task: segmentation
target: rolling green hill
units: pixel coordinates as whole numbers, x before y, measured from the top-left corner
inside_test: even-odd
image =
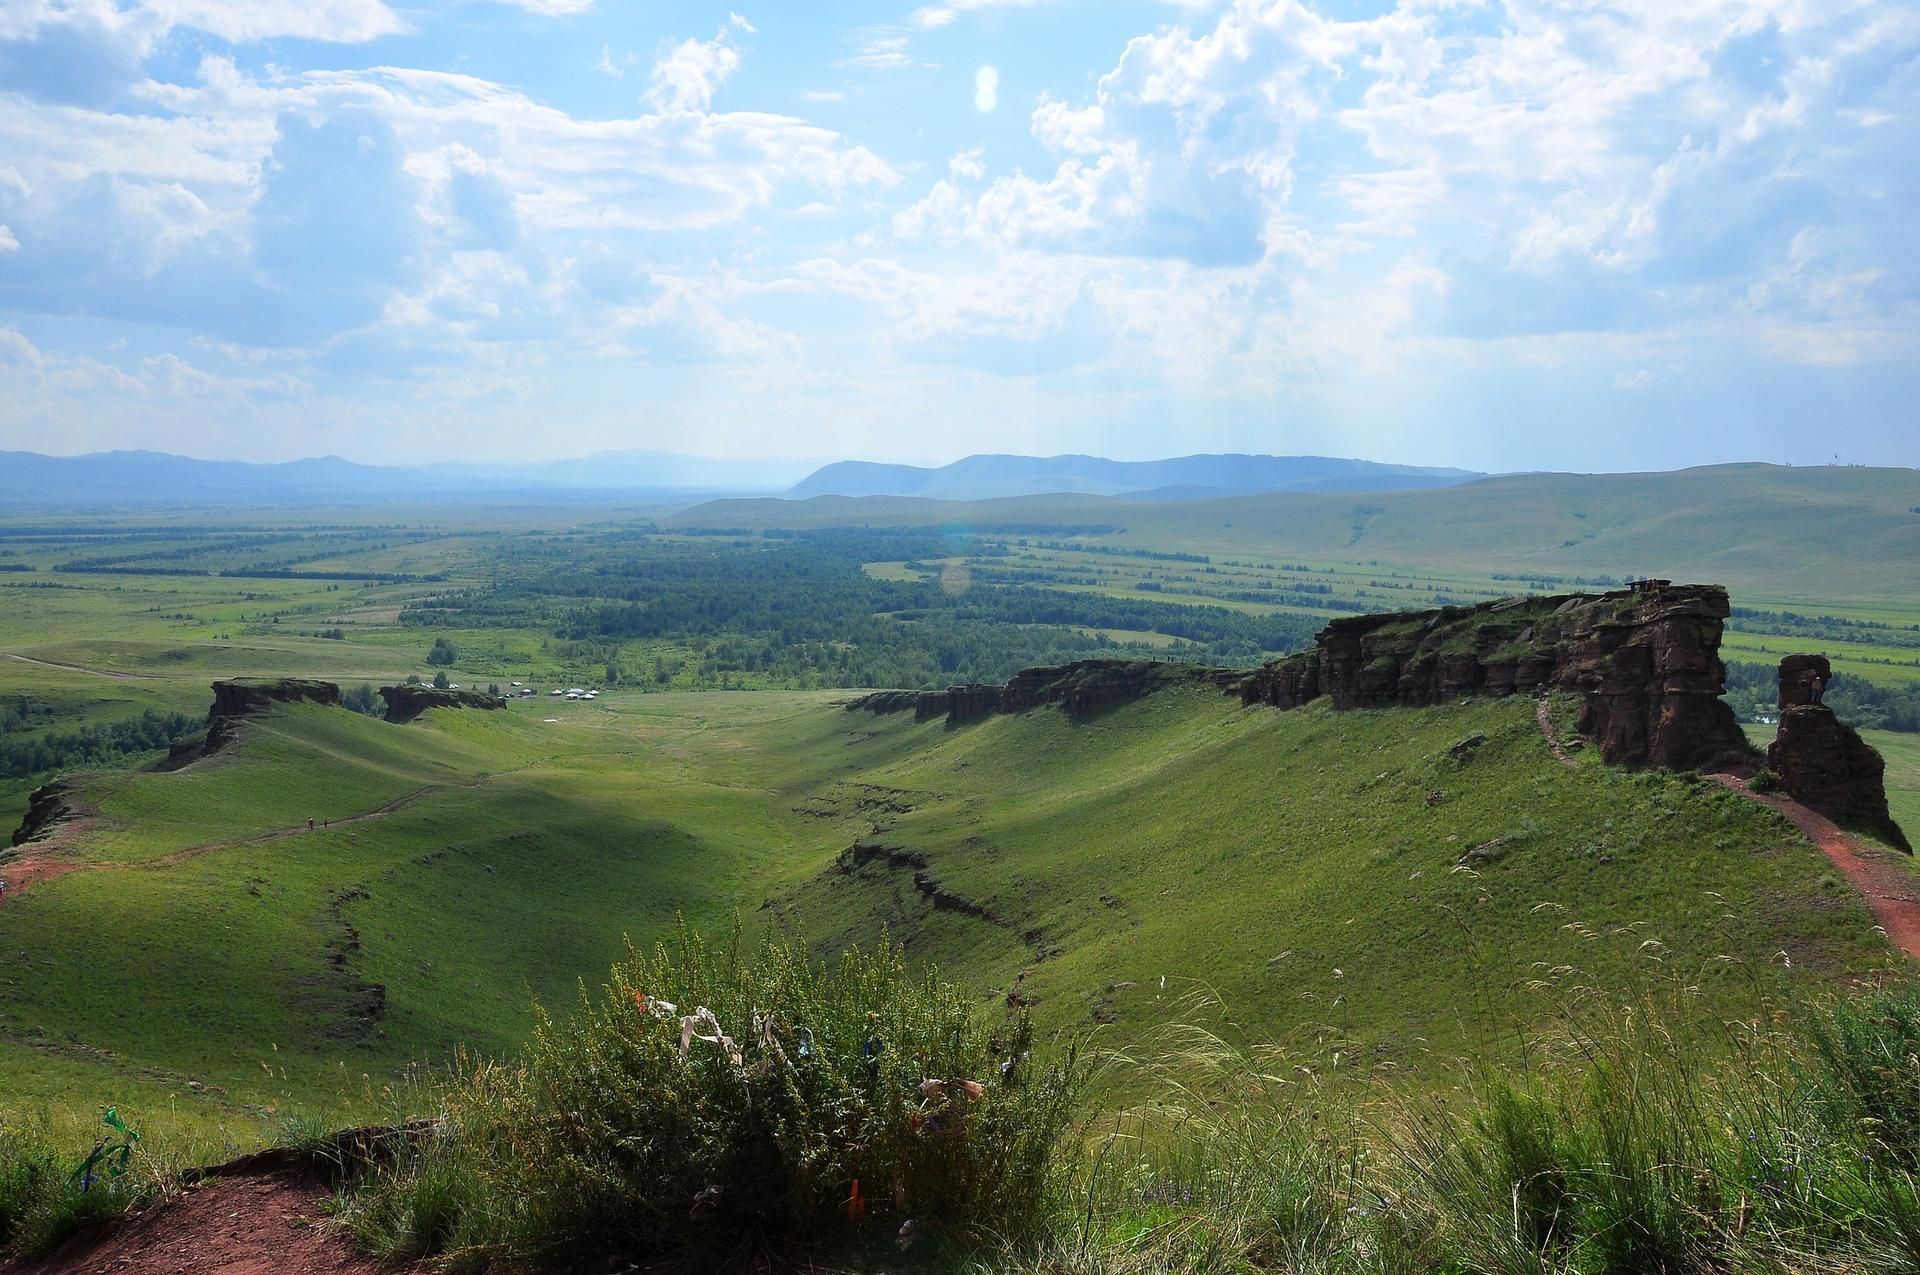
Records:
[[[1909,603],[1920,584],[1920,469],[1790,468],[1742,464],[1643,474],[1533,474],[1488,478],[1443,489],[1365,494],[1274,494],[1185,502],[1136,502],[1096,496],[1056,496],[961,502],[892,497],[717,501],[675,514],[668,524],[681,527],[810,528],[837,526],[1079,527],[1098,531],[1100,542],[1193,552],[1389,562],[1572,576],[1602,574],[1716,580],[1764,598]]]
[[[559,1004],[632,939],[660,935],[678,913],[711,927],[736,914],[804,934],[821,952],[891,932],[985,997],[1031,1002],[1043,1027],[1134,1034],[1185,1012],[1184,994],[1211,987],[1246,1029],[1263,1037],[1344,1042],[1371,1063],[1421,1071],[1429,1054],[1501,1048],[1510,1028],[1552,1014],[1523,990],[1545,966],[1571,966],[1622,989],[1669,977],[1697,984],[1702,1021],[1756,1006],[1760,997],[1884,970],[1893,960],[1864,907],[1800,836],[1769,813],[1691,780],[1553,762],[1525,701],[1481,702],[1434,710],[1273,713],[1193,689],[1165,691],[1084,724],[1045,709],[961,728],[843,711],[838,694],[610,695],[592,706],[527,703],[499,713],[436,711],[405,727],[304,704],[249,722],[237,747],[176,773],[113,772],[80,783],[96,814],[63,832],[53,854],[79,866],[9,899],[0,912],[7,996],[0,1006],[0,1083],[24,1105],[105,1103],[245,1142],[273,1112],[308,1111],[345,1121],[405,1106],[386,1087],[462,1048],[500,1055],[522,1040],[531,996]]]

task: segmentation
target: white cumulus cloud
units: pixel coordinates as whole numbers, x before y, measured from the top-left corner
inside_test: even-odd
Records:
[[[990,113],[996,109],[998,102],[1000,77],[996,68],[990,65],[983,65],[977,69],[974,79],[975,86],[973,99],[976,110],[983,113]]]

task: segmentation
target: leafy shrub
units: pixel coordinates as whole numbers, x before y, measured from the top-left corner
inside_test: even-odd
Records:
[[[426,657],[426,663],[431,666],[440,667],[450,667],[458,661],[458,653],[456,647],[444,637],[437,637]]]
[[[363,683],[358,686],[344,691],[341,698],[342,705],[350,710],[374,717],[383,717],[386,710],[384,700],[370,683]]]
[[[584,992],[577,1013],[563,1022],[539,1010],[529,1056],[521,1065],[471,1065],[449,1090],[444,1131],[409,1162],[365,1185],[347,1206],[348,1217],[376,1251],[394,1257],[440,1252],[533,1260],[585,1254],[746,1251],[904,1223],[963,1242],[1028,1235],[1048,1217],[1055,1151],[1071,1114],[1083,1072],[1072,1054],[1052,1065],[1031,1061],[1031,1029],[1023,1017],[990,1032],[971,997],[927,974],[909,974],[897,946],[848,951],[833,970],[810,963],[800,948],[770,940],[749,958],[737,936],[717,951],[683,927],[676,942],[645,956],[631,950],[595,1003]]]
[[[161,1187],[161,1176],[143,1156],[129,1156],[129,1171],[122,1174],[98,1173],[84,1186],[75,1172],[80,1156],[63,1156],[51,1140],[35,1129],[0,1122],[0,1253],[30,1256],[45,1252],[82,1228],[115,1216],[153,1197]]]

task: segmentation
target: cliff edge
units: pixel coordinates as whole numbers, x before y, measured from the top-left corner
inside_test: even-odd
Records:
[[[1337,619],[1316,635],[1316,648],[1264,666],[1243,684],[1242,701],[1289,709],[1327,695],[1336,709],[1433,705],[1466,696],[1565,691],[1584,696],[1578,730],[1597,743],[1608,763],[1633,767],[1696,768],[1746,757],[1748,748],[1732,711],[1720,698],[1725,678],[1718,647],[1730,608],[1726,589],[1712,585],[1664,586],[1656,582],[1618,592],[1513,598],[1477,606]]]

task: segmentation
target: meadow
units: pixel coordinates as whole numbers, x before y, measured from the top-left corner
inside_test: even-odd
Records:
[[[1081,524],[820,532],[677,527],[622,512],[545,509],[222,518],[206,515],[2,523],[0,678],[10,740],[53,740],[155,714],[204,715],[216,677],[305,675],[356,687],[431,676],[435,640],[453,645],[450,682],[540,692],[493,712],[439,710],[403,727],[343,709],[296,704],[248,722],[230,750],[166,773],[151,750],[92,756],[77,778],[85,815],[51,850],[69,868],[0,904],[0,1115],[69,1155],[91,1143],[99,1110],[115,1103],[167,1163],[205,1162],[309,1129],[413,1114],[446,1101],[439,1079],[528,1047],[532,1003],[569,1006],[586,980],[677,926],[783,936],[822,957],[892,934],[912,963],[936,963],[976,1010],[1026,1012],[1043,1042],[1138,1054],[1185,1026],[1293,1058],[1332,1090],[1385,1083],[1416,1093],[1459,1084],[1461,1060],[1525,1072],[1557,1053],[1566,1004],[1596,988],[1671,1001],[1664,1031],[1724,1058],[1724,1026],[1901,974],[1861,899],[1785,821],[1697,779],[1555,762],[1525,702],[1475,702],[1422,711],[1249,710],[1212,690],[1172,689],[1082,723],[1047,710],[959,728],[843,709],[858,687],[1001,679],[1022,665],[1116,653],[1248,666],[1300,645],[1334,615],[1614,585],[1612,574],[1556,575],[1512,564],[1286,555]],[[1872,679],[1910,655],[1915,613],[1896,601],[1801,594],[1812,571],[1772,592],[1736,590],[1729,656],[1812,645]],[[1920,820],[1920,736],[1878,730],[1897,817]],[[17,823],[36,773],[0,779],[0,825]],[[1162,1081],[1137,1068],[1105,1100],[1126,1107]],[[591,704],[548,695],[572,684],[603,688]]]

